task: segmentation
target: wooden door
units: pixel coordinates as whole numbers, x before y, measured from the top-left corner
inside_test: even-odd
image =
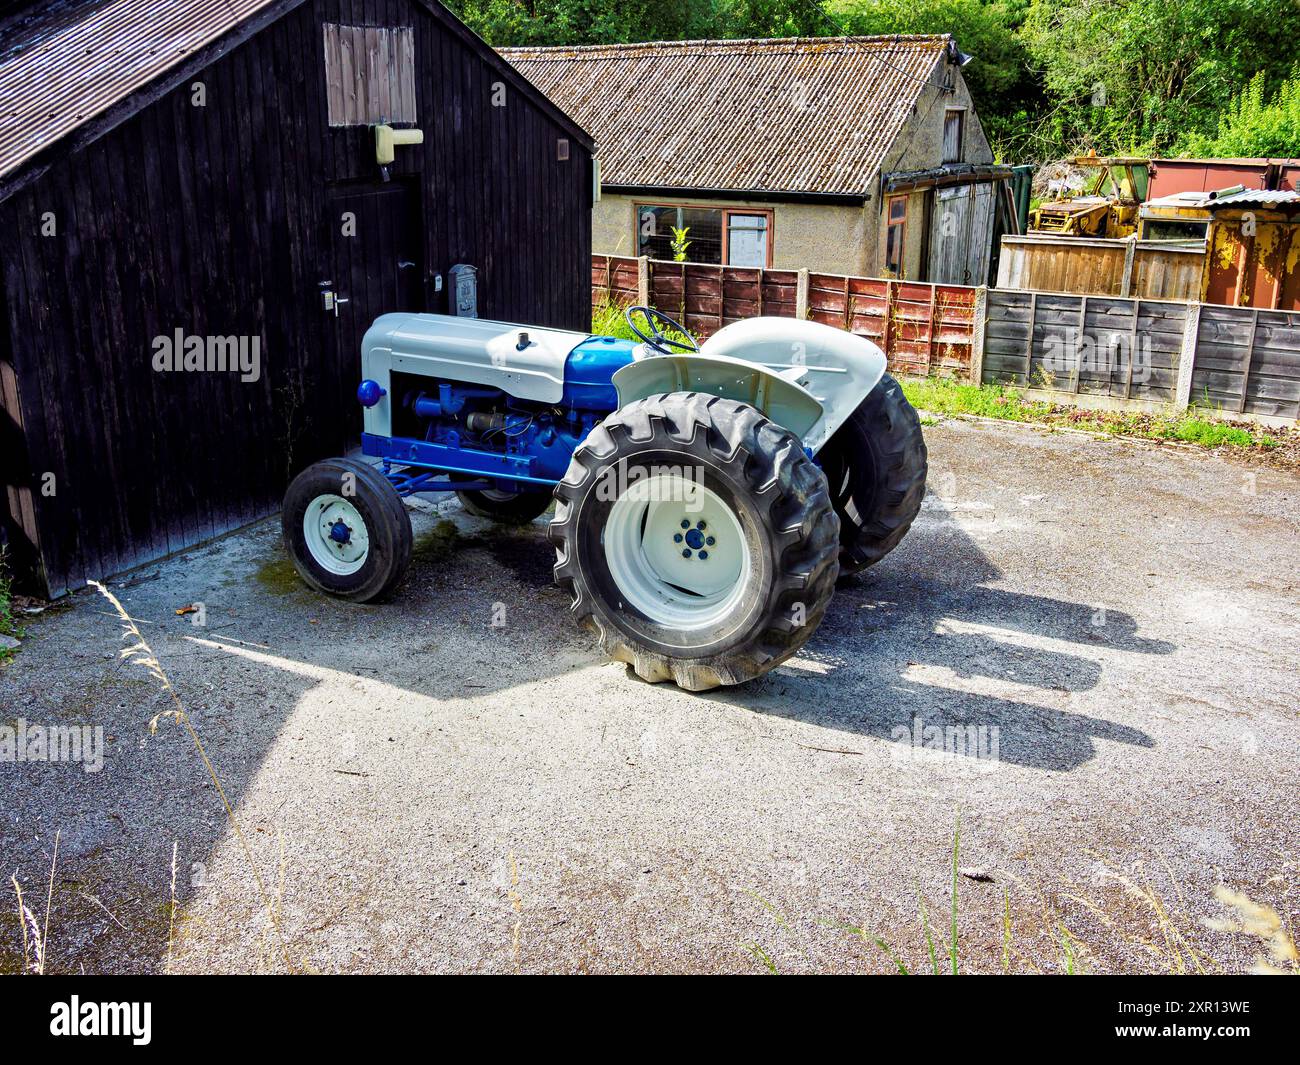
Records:
[[[331,233],[332,259],[330,275],[321,282],[319,311],[333,318],[335,349],[332,355],[345,402],[359,382],[361,341],[366,331],[378,315],[398,311],[420,312],[426,310],[424,239],[419,207],[419,189],[414,183],[398,180],[385,183],[336,185],[329,194],[328,221]],[[357,411],[354,431],[359,434],[360,412],[353,401],[350,406]]]

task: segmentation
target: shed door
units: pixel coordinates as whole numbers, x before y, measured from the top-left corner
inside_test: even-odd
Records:
[[[945,284],[980,285],[987,282],[994,215],[993,184],[984,183],[936,188],[930,232],[929,282]]]
[[[388,183],[337,186],[330,191],[328,212],[333,254],[328,289],[334,293],[335,306],[329,309],[323,296],[320,311],[332,317],[337,345],[336,362],[344,395],[352,393],[360,379],[360,345],[365,332],[377,316],[392,311],[424,311],[426,307],[422,248],[423,236],[417,185],[396,179]]]

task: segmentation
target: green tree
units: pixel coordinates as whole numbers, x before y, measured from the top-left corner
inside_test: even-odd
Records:
[[[1185,134],[1178,143],[1178,153],[1185,156],[1224,157],[1300,157],[1300,68],[1296,73],[1282,84],[1272,99],[1265,96],[1265,76],[1262,71],[1256,75],[1222,116],[1217,133],[1213,136],[1197,133]]]
[[[449,4],[468,25],[492,44],[499,47],[525,45],[541,46],[616,43],[664,40],[824,35],[830,27],[820,0],[449,0]]]
[[[1000,157],[1016,151],[1031,114],[1042,105],[1042,91],[1030,72],[1028,49],[1018,33],[1030,0],[833,0],[828,11],[842,31],[856,35],[928,34],[950,34],[972,61],[962,70],[984,128]]]
[[[1050,101],[1030,141],[1031,154],[1042,159],[1091,148],[1102,154],[1164,152],[1187,132],[1212,132],[1223,109],[1254,75],[1261,75],[1267,92],[1274,89],[1287,77],[1294,62],[1294,43],[1300,36],[1300,6],[1292,0],[1033,0],[1020,33]]]

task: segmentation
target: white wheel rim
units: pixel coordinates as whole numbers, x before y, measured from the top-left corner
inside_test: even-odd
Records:
[[[712,627],[730,614],[741,600],[750,568],[749,548],[736,514],[714,490],[678,474],[653,474],[634,483],[612,505],[603,534],[605,558],[613,580],[627,602],[660,626],[692,632]]]
[[[326,494],[314,498],[307,507],[303,519],[304,540],[308,551],[317,564],[330,573],[342,576],[354,574],[362,568],[368,556],[369,544],[368,530],[360,513],[352,503],[338,495]]]

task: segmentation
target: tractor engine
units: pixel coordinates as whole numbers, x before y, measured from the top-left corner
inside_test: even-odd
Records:
[[[394,414],[394,434],[453,449],[483,452],[530,462],[530,476],[558,481],[563,475],[578,444],[608,411],[584,410],[513,399],[502,390],[420,378],[402,379],[404,375],[395,375],[394,385],[402,389],[400,410]]]
[[[377,318],[362,343],[363,380],[356,393],[364,413],[363,452],[384,459],[386,467],[407,467],[417,480],[398,482],[399,493],[425,489],[433,473],[442,472],[454,482],[490,482],[501,489],[524,491],[535,485],[549,488],[563,477],[575,449],[599,421],[619,406],[612,375],[634,360],[632,342],[563,330],[436,315],[394,313]]]

